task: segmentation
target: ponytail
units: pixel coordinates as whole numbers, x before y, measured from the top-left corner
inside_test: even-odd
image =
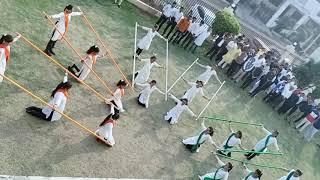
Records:
[[[86,53],[89,54],[94,53],[92,52],[96,53],[99,53],[100,51],[99,47],[95,45],[93,46],[92,46],[88,49]]]
[[[0,39],[0,44],[2,44],[6,42],[9,43],[13,42],[13,37],[11,35],[7,34],[3,34],[1,38]]]
[[[59,84],[58,84],[56,88],[52,91],[51,96],[51,97],[55,97],[54,96],[59,89],[70,89],[72,86],[73,85],[69,82],[63,82]]]

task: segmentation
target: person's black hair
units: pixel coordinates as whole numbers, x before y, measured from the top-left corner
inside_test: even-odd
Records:
[[[128,84],[123,80],[119,80],[117,84],[115,85],[120,86],[126,86]]]
[[[297,169],[296,171],[299,176],[302,176],[303,174],[301,170]]]
[[[203,81],[197,80],[196,83],[200,83],[203,87],[204,85]]]
[[[73,85],[69,82],[63,82],[59,84],[58,84],[56,88],[52,91],[51,96],[51,97],[55,97],[54,96],[59,89],[70,89],[72,86]]]
[[[181,99],[180,100],[180,101],[184,101],[186,106],[187,104],[188,106],[188,99],[184,98],[183,98]]]
[[[99,125],[99,127],[103,126],[107,121],[111,119],[115,120],[119,119],[120,116],[119,113],[114,113],[116,114],[111,115],[113,114],[109,114]]]
[[[150,82],[156,84],[157,83],[156,80],[153,80]]]
[[[155,59],[156,61],[157,57],[154,55],[149,58],[151,59]]]
[[[277,137],[279,134],[278,130],[274,130],[273,133],[277,134],[276,135],[275,137]]]
[[[230,172],[232,170],[233,166],[230,162],[227,162],[226,165],[228,165],[229,169],[228,167],[228,172]]]
[[[172,4],[176,4],[178,3],[174,1]]]
[[[260,169],[256,169],[255,172],[258,176],[259,180],[263,174],[261,170]]]
[[[92,46],[88,49],[86,53],[89,54],[94,53],[92,52],[99,53],[100,51],[100,50],[98,46],[94,45]]]
[[[156,24],[155,23],[154,28],[158,30],[159,26]]]
[[[64,10],[68,9],[66,10],[72,10],[73,8],[74,7],[70,4],[68,5],[64,8]]]
[[[240,139],[242,138],[242,131],[237,131],[237,133]]]
[[[212,136],[213,136],[214,131],[212,127],[208,127],[208,128],[210,131],[209,135]]]
[[[8,34],[6,34],[2,35],[2,37],[0,39],[0,44],[3,44],[5,42],[9,43],[13,41],[13,37],[12,36]]]
[[[204,24],[204,21],[202,19],[200,23],[203,24]]]

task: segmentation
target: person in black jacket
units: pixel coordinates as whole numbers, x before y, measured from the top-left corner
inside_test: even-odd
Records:
[[[299,90],[295,90],[297,91],[294,91],[290,97],[284,101],[283,105],[279,108],[277,112],[280,114],[284,114],[296,105],[296,104],[299,100],[301,92]]]
[[[274,69],[272,70],[265,75],[261,77],[261,79],[259,85],[254,91],[250,93],[250,96],[253,97],[259,93],[260,92],[267,89],[273,82],[276,78],[277,71],[278,70]]]

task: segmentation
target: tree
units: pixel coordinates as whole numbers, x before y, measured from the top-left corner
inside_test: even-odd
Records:
[[[320,93],[320,85],[319,87],[320,81],[320,70],[319,72],[320,67],[320,63],[316,63],[313,61],[309,61],[309,62],[301,66],[299,66],[293,69],[293,71],[296,77],[299,87],[303,87],[302,88],[306,87],[311,84],[313,84],[317,86],[316,91],[312,94],[314,95],[318,97],[319,97]]]
[[[216,16],[215,20],[212,25],[212,30],[213,34],[219,34],[227,32],[232,33],[236,35],[240,33],[241,31],[241,26],[239,21],[234,15],[234,14],[227,11],[221,11],[217,13]]]

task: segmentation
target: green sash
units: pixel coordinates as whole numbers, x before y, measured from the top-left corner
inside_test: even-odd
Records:
[[[225,150],[228,149],[232,148],[234,146],[229,146],[228,144],[230,140],[232,137],[233,135],[234,137],[235,133],[232,133],[228,138],[224,146],[223,146]]]
[[[264,147],[260,150],[258,151],[261,152],[262,152],[266,149],[270,139],[272,136],[272,134],[268,136],[265,142],[265,143]]]
[[[286,180],[290,180],[293,175],[294,175],[294,171],[292,172],[287,176]]]
[[[222,180],[220,179],[216,179],[217,174],[219,170],[224,168],[224,166],[221,167],[216,170],[213,178],[207,177],[204,178],[204,180]]]
[[[197,143],[194,145],[193,146],[191,150],[191,152],[194,152],[192,153],[196,152],[196,151],[198,148],[200,144],[201,144],[203,143],[199,143],[203,135],[205,134],[206,130],[202,131],[204,132],[201,132],[197,140]]]
[[[254,172],[250,172],[245,178],[244,180],[248,180],[248,178],[254,174]]]

